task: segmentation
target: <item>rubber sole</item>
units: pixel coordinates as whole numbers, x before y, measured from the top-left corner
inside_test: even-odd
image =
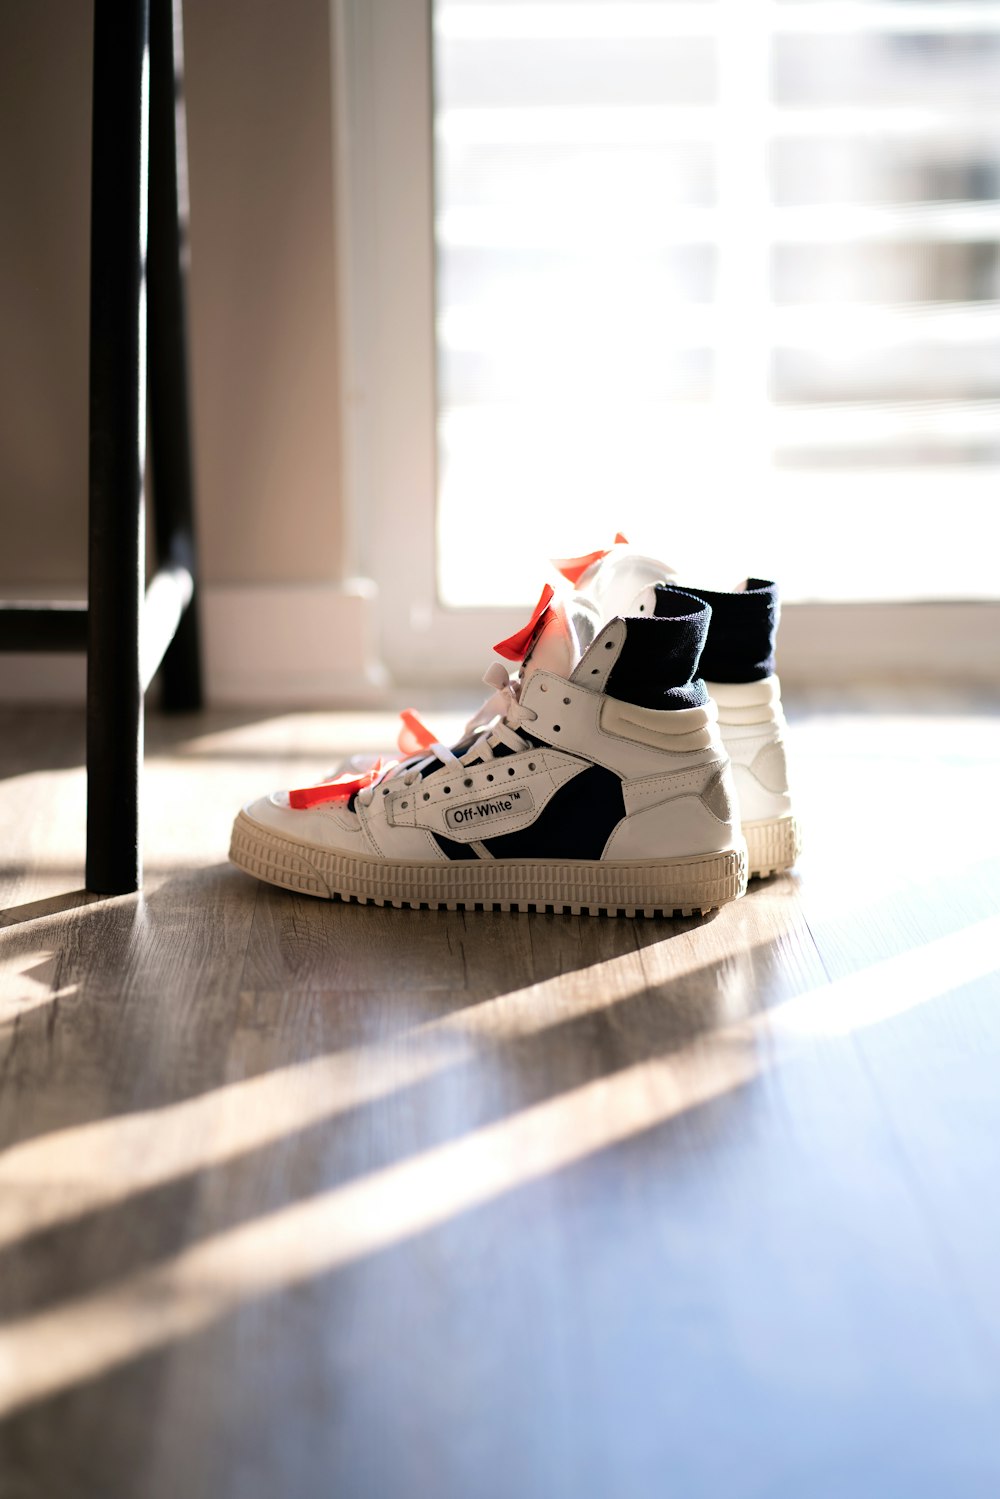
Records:
[[[791,868],[801,853],[802,843],[801,829],[796,818],[790,815],[786,817],[742,824],[742,830],[747,843],[749,877],[754,878],[764,878]]]
[[[386,861],[341,853],[281,836],[240,812],[234,824],[229,858],[242,869],[267,883],[321,898],[415,908],[529,910],[650,917],[703,914],[743,895],[747,880],[747,856],[743,847],[719,853],[642,863],[579,861],[486,860],[428,864]]]

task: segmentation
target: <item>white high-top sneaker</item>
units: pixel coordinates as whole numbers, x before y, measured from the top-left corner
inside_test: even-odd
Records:
[[[741,823],[748,850],[749,876],[763,878],[792,868],[802,850],[801,827],[794,813],[789,785],[785,738],[786,724],[781,702],[779,677],[773,673],[755,682],[706,682],[707,690],[717,706],[720,735],[731,760]]]
[[[458,746],[439,746],[385,769],[375,766],[351,780],[267,796],[247,805],[235,820],[230,855],[236,864],[262,880],[316,896],[404,906],[529,909],[650,916],[703,913],[744,893],[747,855],[733,807],[732,771],[716,725],[716,711],[696,674],[711,611],[695,598],[673,589],[658,596],[656,616],[610,619],[585,649],[566,608],[547,604],[536,612],[531,629],[499,647],[501,654],[525,657],[520,679],[512,681],[498,663],[486,673],[494,695]]]
[[[600,617],[612,613],[655,615],[662,594],[677,586],[711,606],[711,622],[700,666],[710,696],[717,706],[721,738],[732,764],[751,877],[765,877],[792,867],[801,851],[801,828],[794,814],[788,778],[785,720],[773,654],[780,613],[776,584],[751,578],[732,592],[709,591],[679,580],[671,568],[625,544],[617,544],[578,572],[571,561],[563,574],[574,583],[579,601],[592,601]]]

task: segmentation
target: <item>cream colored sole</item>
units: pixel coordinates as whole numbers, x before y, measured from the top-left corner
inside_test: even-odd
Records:
[[[796,818],[790,815],[785,817],[741,824],[747,844],[749,877],[762,878],[791,868],[801,852],[802,844],[801,830]]]
[[[341,853],[281,836],[240,812],[234,824],[229,856],[236,865],[265,882],[314,896],[394,906],[568,911],[577,914],[644,916],[701,914],[743,895],[747,878],[746,852],[742,847],[720,853],[641,863],[582,861],[481,860],[429,864],[387,861]]]

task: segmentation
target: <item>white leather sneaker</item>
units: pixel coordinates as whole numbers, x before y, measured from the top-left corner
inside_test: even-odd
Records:
[[[789,783],[785,737],[786,723],[781,702],[779,677],[774,673],[750,683],[706,682],[708,692],[717,706],[721,739],[731,759],[742,830],[747,843],[749,876],[764,878],[792,867],[801,853],[802,839],[800,824],[794,813]]]
[[[234,825],[230,856],[242,869],[273,884],[322,897],[416,907],[530,909],[647,916],[702,913],[742,895],[746,882],[746,848],[736,819],[730,762],[719,735],[716,710],[696,672],[711,618],[707,606],[678,590],[662,591],[655,616],[610,619],[586,647],[568,609],[543,599],[528,629],[495,649],[525,663],[516,681],[497,663],[486,675],[495,693],[454,749],[438,745],[389,768],[376,766],[334,783],[264,797],[245,806]]]
[[[788,776],[785,720],[774,656],[780,611],[776,584],[752,578],[731,592],[709,591],[679,579],[670,566],[642,554],[626,544],[617,543],[605,553],[557,564],[576,589],[578,602],[591,601],[602,618],[609,612],[625,614],[656,614],[663,591],[678,587],[707,603],[713,611],[700,667],[709,695],[716,704],[722,742],[731,759],[751,877],[765,877],[792,867],[802,849],[801,829],[793,809]],[[589,565],[581,571],[576,564],[586,560]]]

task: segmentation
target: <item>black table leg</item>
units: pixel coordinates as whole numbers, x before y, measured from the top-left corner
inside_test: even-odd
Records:
[[[186,288],[188,209],[186,136],[183,91],[183,54],[181,0],[150,0],[150,173],[149,206],[149,392],[154,524],[158,567],[185,567],[194,581],[194,592],[161,665],[162,705],[169,710],[192,710],[202,707],[202,693],[186,330]]]
[[[87,888],[103,895],[137,890],[142,882],[138,817],[143,705],[139,657],[139,626],[144,577],[142,506],[144,447],[146,184],[145,170],[148,112],[144,70],[148,35],[148,0],[94,0],[94,20],[90,352],[90,467],[87,712]]]

